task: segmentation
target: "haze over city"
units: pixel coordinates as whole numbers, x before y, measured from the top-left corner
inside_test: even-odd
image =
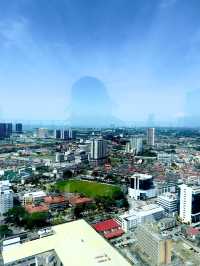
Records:
[[[0,0],[0,266],[159,266],[196,266],[200,264],[200,62],[200,0]]]
[[[146,121],[151,113],[159,121],[176,121],[184,116],[199,116],[199,111],[190,114],[187,101],[189,92],[196,91],[200,88],[199,71],[199,44],[200,40],[199,1],[173,0],[139,0],[79,1],[75,0],[45,1],[21,0],[9,2],[2,0],[0,4],[0,88],[1,94],[0,111],[2,119],[41,120],[68,120],[70,115],[72,87],[81,77],[89,76],[100,80],[105,86],[108,98],[112,101],[111,111],[112,115],[121,121]],[[88,94],[87,100],[88,106],[94,100]],[[189,125],[193,126],[193,120],[189,119]]]

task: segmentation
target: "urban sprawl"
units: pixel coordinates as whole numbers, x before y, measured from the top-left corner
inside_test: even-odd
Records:
[[[113,126],[109,128],[96,129],[92,128],[46,127],[28,127],[20,123],[0,123],[0,226],[1,248],[0,265],[11,266],[59,266],[63,265],[72,266],[120,266],[137,265],[141,266],[182,265],[200,265],[200,133],[200,129],[180,128],[120,128]]]

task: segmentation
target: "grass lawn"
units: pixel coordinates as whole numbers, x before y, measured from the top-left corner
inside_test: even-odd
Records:
[[[96,197],[103,196],[112,198],[117,193],[121,191],[120,187],[106,184],[99,183],[91,181],[71,180],[66,180],[68,181],[63,181],[59,182],[55,185],[58,190],[59,188],[60,192],[68,192],[75,193],[73,192],[82,193],[89,197],[95,198]]]

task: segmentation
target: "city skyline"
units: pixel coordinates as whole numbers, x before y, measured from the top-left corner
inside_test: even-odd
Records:
[[[83,77],[91,76],[103,82],[107,90],[108,97],[114,103],[112,113],[117,119],[126,122],[134,122],[147,121],[152,113],[156,120],[168,125],[171,120],[173,124],[185,116],[189,116],[187,104],[188,95],[194,90],[200,88],[198,73],[200,60],[198,53],[200,37],[199,32],[200,21],[198,11],[200,4],[196,1],[165,0],[145,1],[123,1],[119,0],[101,1],[71,1],[67,0],[55,1],[27,1],[19,0],[8,4],[6,0],[0,2],[0,55],[2,59],[0,65],[0,89],[1,93],[0,112],[0,118],[10,120],[61,120],[66,121],[70,115],[71,97],[73,84]],[[192,119],[188,119],[188,124],[197,126]],[[89,105],[93,99],[88,99]]]

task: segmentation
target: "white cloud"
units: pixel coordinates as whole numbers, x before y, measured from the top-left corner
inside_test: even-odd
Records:
[[[18,46],[19,45],[21,46],[26,38],[27,41],[28,34],[29,35],[27,27],[27,20],[21,17],[20,18],[13,20],[8,20],[0,21],[0,35],[3,42],[7,45],[14,45]]]

